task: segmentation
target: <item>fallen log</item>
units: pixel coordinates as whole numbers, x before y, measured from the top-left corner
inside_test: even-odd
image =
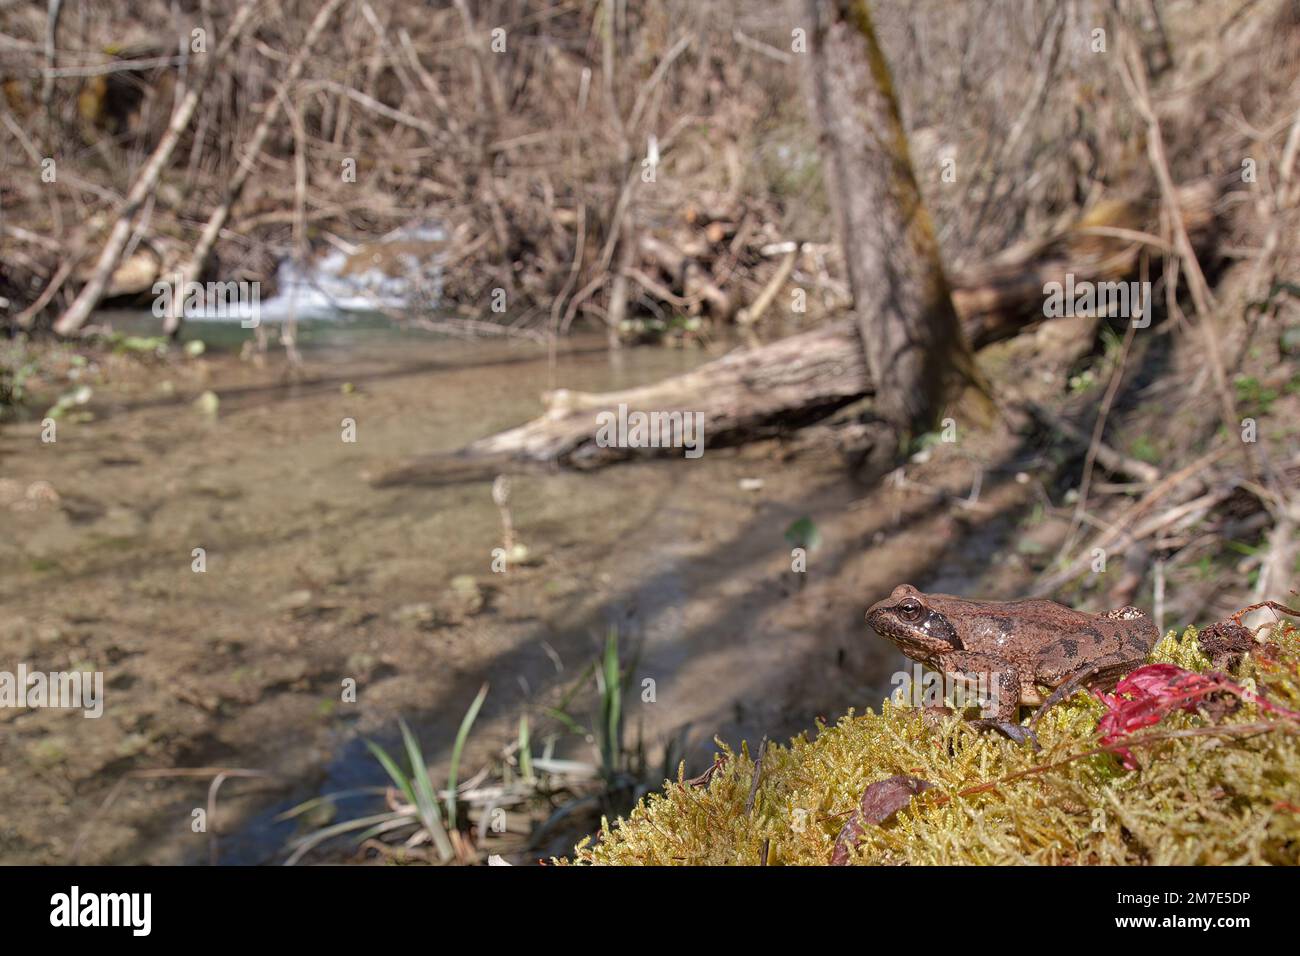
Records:
[[[757,349],[740,349],[685,374],[644,386],[612,393],[587,393],[560,389],[544,394],[545,414],[519,427],[475,441],[458,452],[420,457],[371,478],[375,486],[421,483],[447,483],[493,476],[496,471],[558,462],[573,468],[593,468],[648,452],[683,454],[683,450],[602,446],[597,440],[598,414],[624,406],[628,409],[672,411],[703,415],[705,439],[709,447],[721,447],[772,435],[815,422],[871,392],[855,325],[850,321],[840,320]]]
[[[600,440],[601,415],[622,409],[697,415],[708,447],[735,445],[809,425],[873,393],[855,322],[847,318],[758,348],[737,350],[684,374],[638,388],[608,393],[586,393],[560,389],[543,395],[544,415],[517,427],[476,441],[458,451],[416,458],[372,478],[375,486],[463,480],[502,468],[556,463],[575,468],[592,468],[640,455],[684,454],[679,447],[618,447]],[[1103,204],[1046,239],[1013,247],[991,263],[953,277],[953,299],[964,330],[975,350],[1016,334],[1044,320],[1044,286],[1072,274],[1077,283],[1119,281],[1135,274],[1142,248],[1161,242],[1143,229],[1158,216],[1158,205],[1150,199]],[[1182,188],[1179,202],[1190,233],[1203,251],[1213,244],[1217,188],[1207,180]]]

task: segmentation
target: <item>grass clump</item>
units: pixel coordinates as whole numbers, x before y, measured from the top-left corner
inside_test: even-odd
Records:
[[[830,861],[841,832],[858,810],[867,785],[906,774],[933,784],[880,824],[865,824],[847,848],[847,861],[856,864],[1296,864],[1300,851],[1300,632],[1284,625],[1233,669],[1230,683],[1244,693],[1213,693],[1131,732],[1109,750],[1101,742],[1097,725],[1107,706],[1094,695],[1082,692],[1044,716],[1037,730],[1042,750],[969,728],[958,716],[936,718],[886,700],[880,713],[854,714],[764,751],[755,788],[755,762],[745,745],[737,753],[723,743],[712,773],[692,781],[679,777],[639,803],[630,815],[576,846],[578,864],[823,865]],[[1171,632],[1155,647],[1150,663],[1171,664],[1199,673],[1212,672],[1191,627],[1181,635]]]

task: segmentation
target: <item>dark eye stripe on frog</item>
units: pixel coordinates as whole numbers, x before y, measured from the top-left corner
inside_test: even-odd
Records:
[[[945,616],[935,611],[930,611],[920,626],[928,635],[944,640],[953,647],[958,649],[962,646],[954,628]]]

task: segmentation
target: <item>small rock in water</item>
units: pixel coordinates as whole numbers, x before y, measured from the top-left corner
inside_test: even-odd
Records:
[[[480,612],[483,608],[485,600],[482,588],[478,584],[474,576],[470,575],[457,575],[451,580],[449,596],[454,610],[465,616],[472,616]]]
[[[303,813],[300,819],[302,825],[309,829],[317,829],[328,825],[333,822],[337,815],[337,804],[332,800],[322,800]]]
[[[25,498],[30,501],[34,501],[43,504],[51,504],[56,503],[61,499],[58,493],[48,481],[38,480],[28,485],[25,491]]]
[[[215,392],[209,390],[203,392],[194,402],[195,407],[203,414],[212,418],[216,418],[219,408],[220,401]]]
[[[391,613],[391,619],[396,623],[403,625],[421,628],[433,628],[438,622],[438,615],[434,606],[427,602],[419,602],[401,606]]]
[[[760,491],[764,486],[764,480],[760,478],[743,478],[739,480],[739,488],[744,491]]]
[[[348,674],[364,678],[371,676],[378,665],[378,660],[374,655],[360,651],[352,654],[346,660],[345,667]]]
[[[309,607],[313,597],[313,591],[305,589],[291,592],[276,600],[271,606],[272,610],[278,612],[299,612]]]
[[[519,543],[515,543],[505,555],[505,560],[508,566],[527,566],[539,563],[538,559],[532,557],[530,552],[526,545]]]

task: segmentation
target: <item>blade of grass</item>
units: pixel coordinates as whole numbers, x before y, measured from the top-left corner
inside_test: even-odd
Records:
[[[526,713],[520,716],[518,737],[519,759],[520,770],[524,780],[530,782],[534,779],[530,746],[530,738],[528,717]]]
[[[587,737],[589,733],[584,727],[577,723],[575,719],[561,709],[545,707],[544,712],[549,716],[563,724],[570,732],[583,737]]]
[[[488,684],[484,683],[462,719],[454,744],[451,759],[448,780],[449,793],[447,801],[449,828],[455,828],[457,813],[457,796],[456,791],[461,753],[471,727],[488,693]]]
[[[450,860],[455,854],[443,824],[427,766],[417,741],[405,721],[398,721],[412,772],[414,798],[413,802],[419,813],[421,821],[429,832],[443,862]]]
[[[586,685],[588,680],[595,672],[598,664],[597,660],[591,660],[583,669],[562,696],[560,701],[557,705],[557,709],[565,711],[576,696]]]
[[[366,739],[365,743],[368,749],[386,771],[408,803],[414,807],[417,803],[410,780],[393,759],[381,746]]]
[[[533,762],[536,769],[546,773],[571,776],[578,778],[593,778],[600,775],[602,768],[582,761],[558,759],[546,757],[539,757]]]
[[[622,686],[621,673],[619,665],[618,634],[616,629],[612,628],[608,632],[605,648],[603,667],[603,686],[602,690],[605,731],[605,761],[607,772],[612,773],[617,772],[621,741],[621,704]]]
[[[324,827],[293,841],[290,845],[296,847],[295,852],[286,860],[284,866],[294,866],[300,858],[317,845],[335,836],[377,824],[411,817],[408,813],[398,812],[387,813],[359,818]]]
[[[396,819],[378,823],[356,836],[356,843],[360,845],[373,838],[392,831],[400,829],[406,826],[421,826],[420,821],[413,815],[407,815],[405,819]]]
[[[273,818],[274,822],[282,822],[303,814],[321,805],[328,803],[336,804],[340,800],[355,796],[366,795],[381,795],[385,792],[385,788],[379,787],[364,787],[330,793],[310,799],[289,809],[284,811]]]

